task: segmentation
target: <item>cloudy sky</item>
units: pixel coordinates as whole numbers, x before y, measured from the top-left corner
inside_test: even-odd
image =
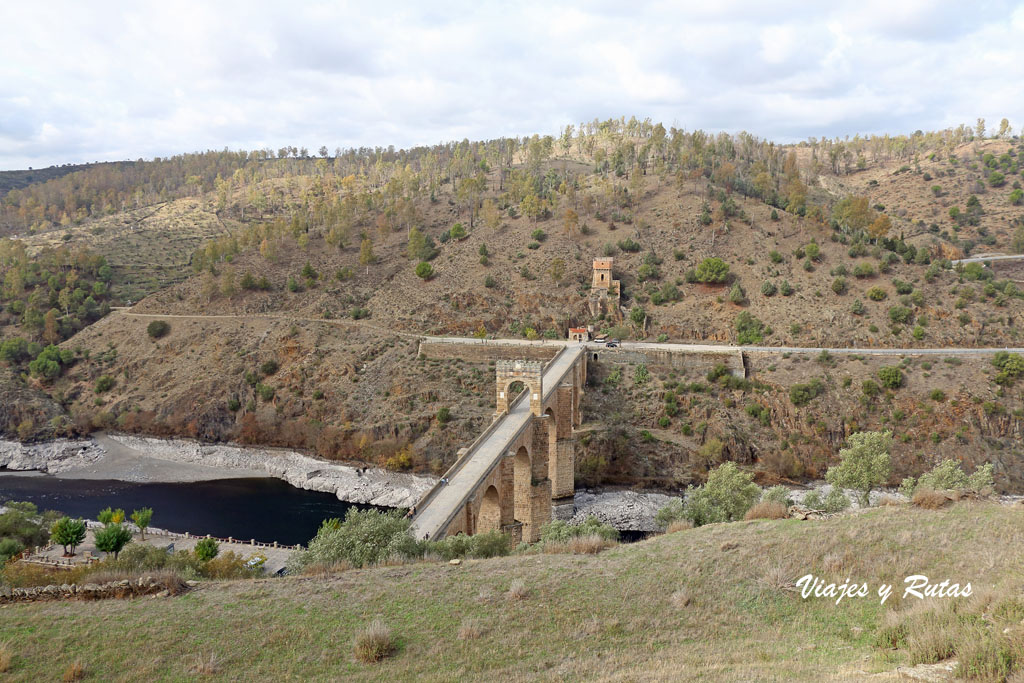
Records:
[[[824,136],[937,129],[986,118],[991,128],[1004,116],[1018,129],[1024,120],[1024,3],[985,1],[859,0],[847,3],[767,2],[760,0],[702,0],[695,2],[369,2],[100,2],[8,2],[0,30],[0,169],[89,161],[144,158],[212,148],[398,146],[538,133],[556,134],[564,124],[632,114],[688,129],[747,131],[782,142]]]

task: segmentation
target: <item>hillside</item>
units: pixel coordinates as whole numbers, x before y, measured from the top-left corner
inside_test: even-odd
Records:
[[[11,362],[15,384],[51,395],[53,404],[0,426],[7,434],[45,435],[102,428],[292,446],[339,458],[441,472],[493,411],[492,370],[485,364],[419,360],[407,333],[562,338],[569,324],[589,324],[621,336],[662,341],[758,342],[767,345],[913,347],[1019,346],[1023,297],[1010,266],[953,268],[947,259],[984,251],[1019,252],[1024,234],[1018,207],[1020,139],[973,139],[961,129],[897,138],[815,140],[784,148],[745,134],[713,137],[625,119],[568,128],[560,138],[504,139],[402,151],[358,150],[314,160],[293,150],[186,155],[92,176],[86,171],[7,194],[3,221],[17,226],[27,202],[40,209],[31,236],[17,242],[37,256],[61,247],[103,257],[111,272],[105,294],[115,306],[148,294],[131,309],[152,319],[111,314],[75,333],[98,313],[56,314],[71,359],[53,380],[31,375],[26,360]],[[653,382],[633,387],[634,366],[623,369],[621,387],[603,383],[610,368],[595,365],[585,413],[595,428],[581,438],[580,481],[674,489],[697,479],[720,458],[752,464],[764,479],[818,476],[848,433],[865,428],[893,428],[901,467],[911,470],[953,454],[972,464],[994,460],[998,485],[1012,491],[1024,485],[1017,445],[1024,402],[1012,379],[985,359],[789,358],[754,354],[749,385],[727,386],[701,369],[683,377],[652,366]],[[43,341],[42,316],[70,283],[63,267],[48,287],[45,271],[20,280],[21,316],[9,304],[0,321],[3,336]],[[621,309],[594,318],[589,308],[591,260],[612,255],[624,292]],[[729,267],[721,282],[700,282],[703,262],[715,256]],[[904,385],[885,390],[877,376],[882,365],[902,365]],[[171,326],[168,337],[151,341],[145,326],[164,315]],[[790,391],[817,378],[823,383],[806,402],[794,401]],[[68,191],[79,207],[73,213],[47,198]],[[414,272],[423,260],[433,272],[426,280]],[[449,408],[451,422],[438,421],[440,409]],[[747,315],[742,340],[736,323]],[[269,360],[275,372],[257,372]]]
[[[966,501],[943,511],[888,506],[816,522],[785,520],[709,525],[607,550],[598,556],[531,554],[450,564],[422,563],[289,578],[202,584],[181,598],[41,603],[5,607],[0,636],[13,658],[9,681],[48,679],[78,659],[89,677],[99,680],[156,680],[189,678],[198,667],[212,680],[260,679],[443,680],[474,678],[521,680],[603,679],[773,681],[896,680],[899,668],[939,661],[979,680],[997,680],[1022,670],[1024,595],[1021,591],[1024,509]],[[396,650],[377,664],[362,664],[353,659],[354,634],[379,616],[392,631]],[[867,598],[802,598],[793,584],[809,572],[827,581],[868,583]],[[922,573],[933,582],[971,583],[971,598],[902,598],[903,578]],[[97,624],[117,624],[118,638],[96,637]],[[895,586],[884,606],[875,593],[882,582]],[[520,600],[509,596],[509,586],[519,579],[526,591]]]

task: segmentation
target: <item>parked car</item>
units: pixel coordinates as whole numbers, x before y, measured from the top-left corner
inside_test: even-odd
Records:
[[[620,340],[616,339],[609,339],[606,343],[606,348],[617,348],[620,344]]]

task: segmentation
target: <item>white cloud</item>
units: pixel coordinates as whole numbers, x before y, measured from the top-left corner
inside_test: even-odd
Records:
[[[56,163],[161,156],[199,149],[298,146],[408,146],[456,139],[557,132],[558,126],[592,119],[634,115],[692,128],[749,132],[782,141],[814,136],[930,129],[1006,116],[1018,127],[1024,122],[1024,47],[1019,39],[1024,13],[1021,3],[865,0],[835,4],[729,2],[593,2],[559,5],[533,0],[520,3],[387,3],[365,4],[233,2],[103,3],[26,3],[7,8],[0,29],[0,169]]]

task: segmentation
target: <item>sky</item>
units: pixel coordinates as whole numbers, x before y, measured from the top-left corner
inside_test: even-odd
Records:
[[[210,149],[306,148],[397,147],[559,132],[566,124],[633,115],[681,128],[750,133],[784,143],[813,137],[936,130],[986,118],[990,130],[1005,116],[1018,131],[1024,121],[1024,2],[888,0],[819,3],[753,0],[545,2],[301,2],[113,2],[8,2],[0,22],[0,170],[160,156]]]

